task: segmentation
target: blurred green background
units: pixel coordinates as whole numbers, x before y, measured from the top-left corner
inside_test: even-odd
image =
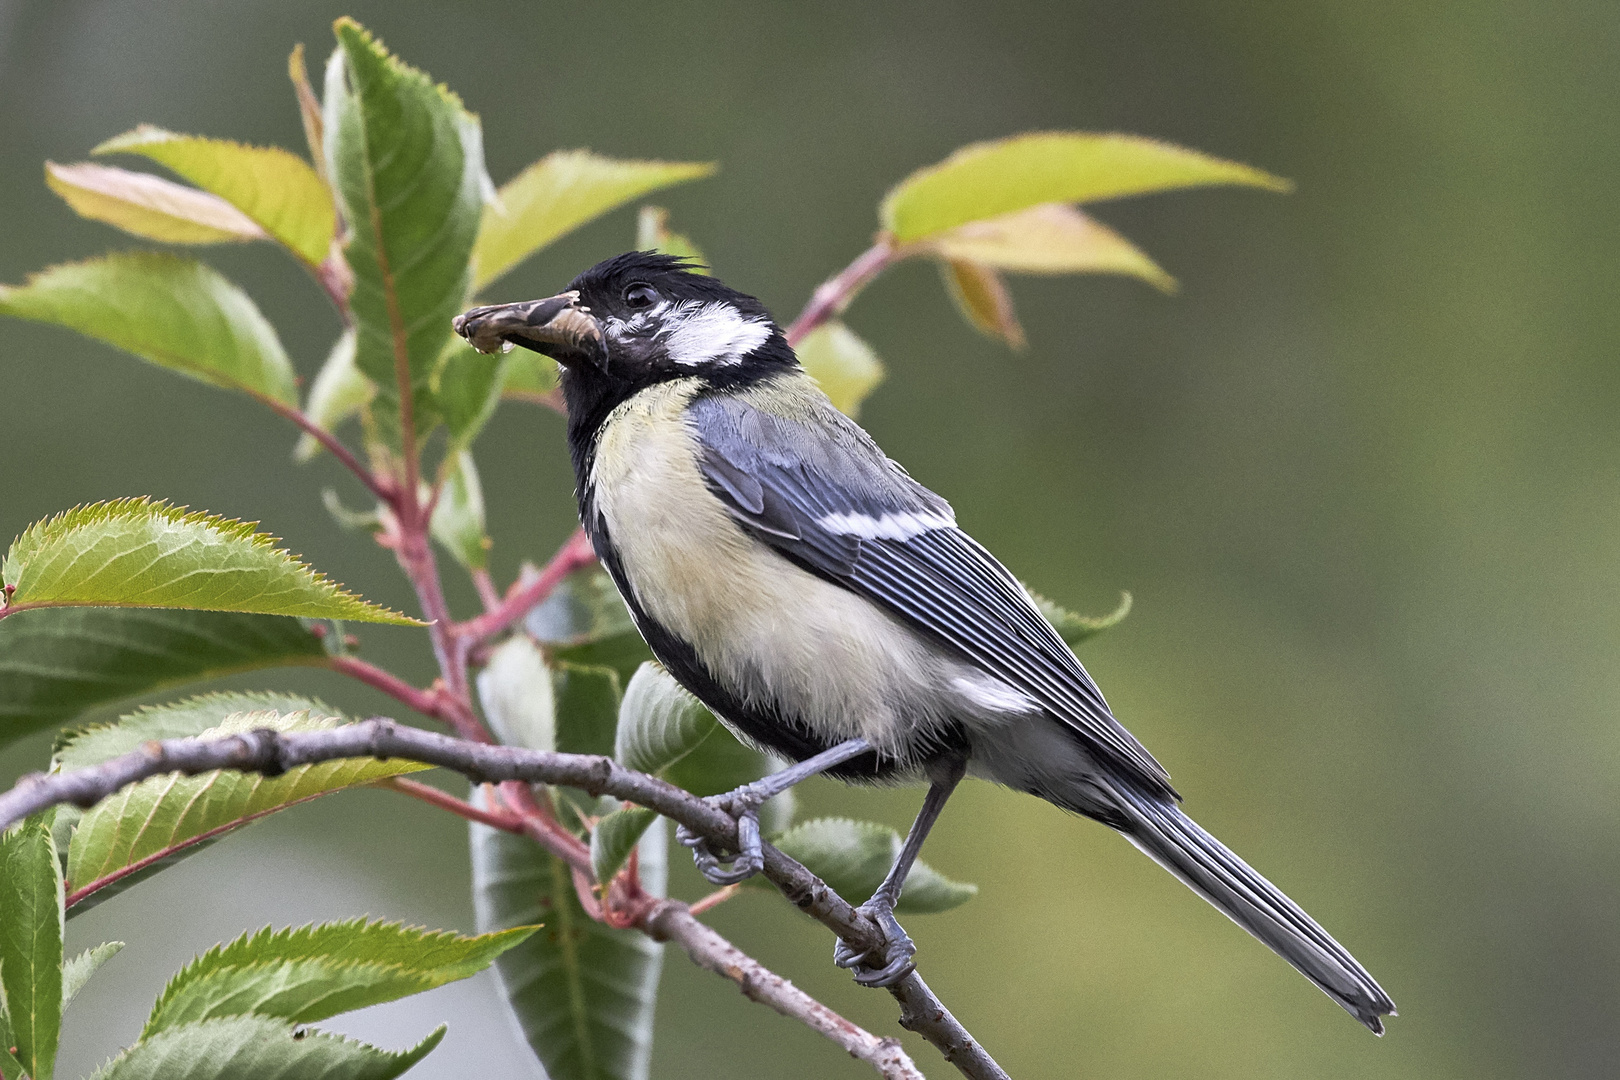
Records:
[[[952,803],[925,857],[983,892],[955,913],[910,919],[929,981],[1015,1077],[1610,1077],[1620,1056],[1620,833],[1615,663],[1620,532],[1616,271],[1620,12],[1610,0],[1443,0],[1302,5],[1276,1],[881,4],[445,3],[0,0],[0,279],[136,242],[74,216],[42,185],[42,160],[71,161],[134,123],[303,148],[283,61],[296,40],[324,59],[333,16],[351,12],[481,113],[497,182],[552,148],[586,146],[612,155],[720,160],[719,176],[660,197],[724,276],[786,317],[867,242],[886,186],[967,141],[1045,127],[1137,131],[1251,163],[1297,180],[1293,197],[1216,189],[1098,207],[1184,283],[1174,299],[1124,279],[1015,279],[1032,348],[1014,356],[965,329],[927,265],[901,266],[862,297],[849,316],[891,367],[862,417],[890,453],[954,502],[963,523],[1037,589],[1078,610],[1105,612],[1129,588],[1137,610],[1083,654],[1119,714],[1174,773],[1190,812],[1293,894],[1374,971],[1403,1009],[1382,1042],[1109,831],[1024,797],[972,784]],[[0,534],[78,502],[142,493],[257,520],[341,581],[386,604],[412,602],[387,553],[338,530],[317,503],[322,484],[358,496],[329,460],[293,471],[290,428],[257,407],[53,329],[7,322],[0,338]],[[72,923],[70,946],[118,937],[131,943],[70,1011],[62,1075],[78,1076],[132,1037],[165,976],[194,952],[250,926],[369,913],[470,930],[464,832],[457,821],[370,791],[324,801],[258,826]],[[660,1006],[656,1077],[860,1077],[864,1068],[671,953]],[[573,525],[560,420],[533,407],[506,405],[480,445],[499,578],[550,552]],[[330,1025],[396,1047],[448,1018],[450,1038],[413,1076],[535,1076],[486,976]],[[829,936],[774,897],[752,893],[713,913],[720,929],[835,1007],[883,1033],[894,1031],[894,1005],[831,968]],[[206,253],[257,297],[308,378],[337,330],[329,307],[289,261],[264,247]],[[497,300],[544,294],[633,239],[633,213],[625,210],[563,241],[502,282]],[[852,791],[824,783],[804,791],[810,808],[907,822],[920,793]],[[427,680],[426,642],[407,632],[366,630],[367,655]],[[358,711],[387,705],[333,678],[271,676]],[[39,738],[7,752],[8,776],[45,760]],[[953,1074],[929,1047],[907,1038],[929,1076]],[[682,858],[676,891],[701,888]]]

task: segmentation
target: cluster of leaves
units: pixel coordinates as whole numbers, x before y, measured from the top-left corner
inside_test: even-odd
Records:
[[[451,334],[450,319],[514,266],[576,227],[660,189],[710,174],[708,163],[612,160],[584,150],[551,152],[497,189],[484,168],[481,122],[456,98],[345,18],[317,95],[299,47],[288,61],[310,155],[143,127],[104,142],[92,154],[144,157],[186,182],[94,162],[46,166],[46,181],[77,213],[166,245],[275,244],[322,288],[339,316],[334,343],[305,393],[275,330],[247,294],[201,260],[167,250],[120,253],[51,268],[0,292],[0,313],[65,326],[183,375],[246,395],[309,426],[293,453],[308,461],[354,424],[372,473],[432,506],[431,536],[470,573],[487,574],[488,540],[474,442],[503,399],[558,407],[554,364],[526,350],[485,357]],[[245,937],[200,957],[169,984],[138,1043],[103,1069],[103,1077],[397,1076],[434,1046],[440,1033],[397,1055],[298,1026],[463,977],[494,961],[527,1039],[554,1078],[639,1078],[647,1073],[662,946],[609,922],[597,901],[617,884],[655,896],[665,889],[667,830],[649,810],[536,789],[545,810],[590,849],[594,883],[525,837],[473,824],[473,883],[482,938],[461,938],[360,921]],[[245,525],[143,498],[80,507],[28,528],[4,558],[0,632],[0,744],[116,702],[231,673],[293,665],[341,667],[349,622],[424,624],[360,600]],[[801,358],[839,408],[853,415],[884,375],[881,361],[840,315],[866,282],[902,258],[932,258],[969,324],[1017,348],[1024,342],[1003,274],[1122,272],[1169,291],[1175,282],[1148,257],[1075,204],[1202,184],[1286,185],[1256,169],[1120,134],[1044,133],[974,145],[900,182],[882,202],[877,243],[844,274],[820,311],[790,329]],[[414,765],[366,760],[304,767],[273,779],[229,773],[149,779],[84,812],[62,808],[0,840],[0,975],[7,1027],[0,1076],[49,1080],[62,1005],[115,944],[62,963],[62,921],[268,813],[359,784],[394,783]],[[705,796],[763,777],[780,763],[744,745],[654,663],[603,573],[576,573],[484,656],[476,688],[487,726],[507,745],[607,755]],[[285,694],[214,694],[149,708],[59,737],[52,768],[91,766],[155,738],[327,727],[347,721],[321,702]],[[765,807],[771,839],[854,902],[866,898],[886,871],[901,840],[890,826],[835,818],[795,822],[791,794]],[[919,862],[902,892],[901,911],[945,911],[975,892]],[[702,260],[699,248],[650,205],[638,217],[637,246]],[[1072,645],[1120,620],[1130,598],[1112,616],[1090,620],[1037,601]],[[388,533],[392,510],[349,511],[328,491],[327,506],[344,522]]]
[[[424,1057],[444,1037],[443,1025],[409,1049],[394,1052],[305,1027],[341,1013],[393,1000],[471,976],[535,932],[532,926],[473,937],[362,919],[272,932],[268,927],[208,950],[175,974],[157,1000],[137,1041],[97,1071],[93,1080],[154,1080],[179,1077],[226,1080],[315,1075],[352,1080],[392,1080]],[[63,1011],[95,971],[124,946],[110,941],[68,959],[64,955],[64,881],[57,816],[48,814],[20,824],[0,839],[0,988],[5,992],[0,1017],[0,1076],[7,1080],[53,1080]]]

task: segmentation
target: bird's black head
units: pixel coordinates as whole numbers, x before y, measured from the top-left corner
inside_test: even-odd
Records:
[[[562,385],[572,428],[592,432],[614,407],[648,385],[695,375],[716,389],[745,384],[798,364],[772,316],[759,301],[699,272],[686,260],[651,252],[632,252],[603,261],[576,277],[566,292],[544,300],[472,309],[455,320],[455,330],[485,352],[514,343],[551,356],[563,366]]]

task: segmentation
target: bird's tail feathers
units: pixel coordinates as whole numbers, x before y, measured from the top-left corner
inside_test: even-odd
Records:
[[[1109,784],[1129,825],[1123,830],[1131,842],[1297,969],[1377,1035],[1383,1033],[1382,1015],[1395,1015],[1394,1003],[1366,970],[1314,920],[1277,888],[1170,802],[1141,792],[1124,781]]]

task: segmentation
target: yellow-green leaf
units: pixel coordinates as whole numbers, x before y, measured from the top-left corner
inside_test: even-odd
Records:
[[[671,231],[668,226],[669,211],[665,208],[650,205],[642,207],[638,215],[637,246],[638,250],[650,250],[688,260],[693,272],[705,275],[710,273],[705,257],[699,248],[685,235]]]
[[[360,371],[355,362],[355,335],[352,328],[347,328],[338,338],[312,384],[304,411],[306,416],[321,428],[332,432],[346,420],[360,412],[376,393],[375,384]],[[310,461],[321,452],[321,442],[307,432],[301,435],[295,446],[294,459],[300,462]]]
[[[211,949],[191,961],[172,978],[154,1006],[141,1036],[146,1039],[161,1031],[217,1017],[246,1014],[278,1017],[307,1024],[341,1013],[397,999],[466,978],[486,969],[497,956],[529,937],[538,927],[522,927],[475,937],[359,918],[346,921],[272,931],[269,926]]]
[[[431,534],[458,562],[468,569],[481,569],[487,566],[488,552],[491,543],[485,532],[485,506],[478,473],[470,450],[460,450],[448,470],[430,521]]]
[[[6,611],[49,606],[91,606],[173,608],[330,618],[420,626],[416,620],[366,602],[275,546],[272,537],[254,532],[253,525],[140,498],[129,498],[79,507],[30,526],[12,545],[3,565],[4,583],[12,592]]]
[[[550,404],[555,397],[558,381],[557,364],[548,357],[528,350],[515,350],[505,356],[501,372],[501,398],[537,404]]]
[[[975,262],[948,259],[940,264],[949,295],[964,318],[978,331],[1019,351],[1025,347],[1026,339],[1005,283],[994,269]]]
[[[231,203],[312,267],[321,263],[328,255],[335,228],[336,216],[331,193],[314,169],[299,156],[279,147],[256,147],[225,140],[176,134],[145,124],[96,146],[94,154],[126,153],[144,156],[163,165],[189,181]]]
[[[1266,172],[1156,140],[1131,135],[1047,131],[963,146],[941,163],[914,172],[886,195],[880,210],[881,223],[901,244],[928,238],[964,223],[1003,215],[1044,203],[1078,203],[1204,185],[1245,185],[1283,193],[1293,185]]]
[[[129,252],[52,267],[32,275],[24,286],[0,286],[0,314],[60,325],[125,350],[151,362],[213,385],[240,390],[296,405],[295,373],[274,330],[247,295],[208,266],[191,259],[159,252]]]
[[[868,344],[840,321],[832,320],[811,331],[795,348],[801,363],[839,410],[852,417],[857,416],[861,403],[882,380],[885,373],[882,363]]]
[[[437,372],[430,385],[437,407],[445,422],[452,449],[464,448],[471,445],[493,414],[501,398],[506,365],[517,352],[487,354],[481,353],[457,335],[447,343]],[[523,349],[527,355],[535,356],[550,365],[555,362]]]
[[[288,57],[288,72],[299,106],[301,120],[312,162],[318,175],[324,183],[328,181],[324,150],[324,122],[321,103],[310,82],[306,65],[303,44],[298,42]]]
[[[368,1044],[312,1029],[296,1027],[291,1021],[247,1013],[184,1025],[142,1040],[120,1053],[94,1074],[93,1080],[288,1080],[292,1078],[318,1078],[322,1080],[393,1080],[408,1071],[439,1044],[447,1030],[443,1024],[414,1047],[392,1053]]]
[[[904,843],[898,833],[886,825],[843,818],[824,818],[808,820],[773,838],[772,843],[820,876],[831,888],[852,903],[860,903],[870,896],[884,879]],[[902,913],[937,913],[959,906],[977,894],[977,886],[948,879],[922,861],[917,861],[907,875],[896,910]]]
[[[342,759],[293,769],[276,778],[225,770],[188,777],[178,774],[155,777],[125,788],[85,813],[69,845],[67,878],[78,889],[200,837],[313,796],[430,767],[403,760]],[[232,714],[198,737],[214,738],[265,728],[283,732],[320,731],[342,726],[342,719],[303,712],[264,711]]]
[[[1050,600],[1031,592],[1031,596],[1044,616],[1058,632],[1072,649],[1084,641],[1119,624],[1130,612],[1133,600],[1129,592],[1122,593],[1120,602],[1112,613],[1101,616],[1084,616],[1068,611]]]
[[[480,289],[526,258],[580,225],[654,190],[707,176],[715,170],[714,164],[609,159],[587,150],[557,151],[537,161],[499,189],[498,198],[485,207],[474,251],[474,289]]]
[[[970,262],[997,270],[1035,274],[1112,273],[1138,277],[1167,293],[1176,291],[1176,281],[1143,252],[1113,230],[1071,206],[1053,203],[1040,205],[995,218],[965,223],[926,242],[929,249],[952,261]]]
[[[80,216],[110,224],[136,236],[177,244],[208,244],[268,239],[262,227],[220,197],[155,176],[92,163],[65,165],[46,162],[46,184]]]

